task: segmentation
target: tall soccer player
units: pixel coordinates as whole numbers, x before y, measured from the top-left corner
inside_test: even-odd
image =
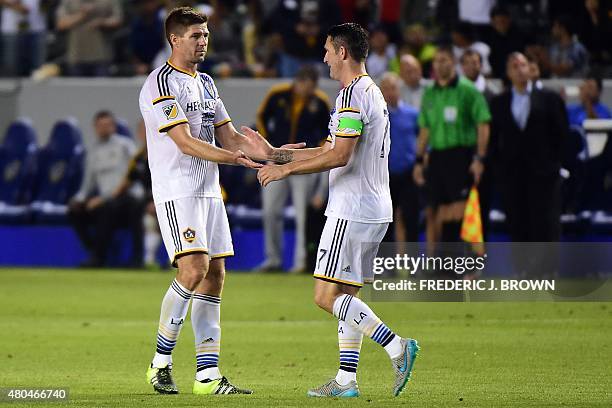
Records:
[[[203,61],[206,55],[209,35],[206,17],[188,6],[172,10],[165,21],[166,37],[172,48],[172,54],[167,63],[153,71],[146,80],[140,93],[139,104],[146,126],[146,135],[154,200],[164,243],[173,265],[178,268],[178,273],[163,298],[155,353],[146,376],[156,392],[167,394],[178,393],[177,388],[172,378],[172,354],[191,302],[192,306],[191,317],[195,337],[196,375],[193,390],[194,394],[250,394],[251,390],[243,390],[230,383],[220,372],[218,365],[221,341],[220,316],[221,295],[225,276],[224,257],[233,255],[233,248],[228,221],[221,195],[217,163],[240,165],[255,168],[262,167],[248,157],[265,159],[263,151],[269,147],[261,138],[244,136],[236,131],[233,125],[211,77],[197,71],[197,64]],[[216,141],[220,143],[222,148],[216,146]]]
[[[272,160],[288,162],[281,166],[264,166],[258,173],[258,179],[263,186],[294,174],[305,174],[329,170],[329,200],[326,212],[327,219],[318,248],[318,259],[315,270],[315,301],[317,305],[337,318],[340,364],[336,377],[319,387],[308,391],[308,395],[320,397],[359,397],[356,375],[363,334],[382,346],[391,359],[395,374],[393,395],[399,396],[409,379],[419,347],[416,340],[403,338],[397,335],[356,295],[364,283],[372,280],[373,275],[371,267],[379,245],[392,219],[392,206],[389,186],[388,157],[390,146],[388,109],[380,90],[366,72],[365,61],[368,51],[368,35],[358,24],[348,23],[331,28],[326,39],[324,61],[330,68],[330,78],[340,81],[343,88],[338,94],[329,124],[329,136],[324,147],[309,149],[274,149],[268,152]]]

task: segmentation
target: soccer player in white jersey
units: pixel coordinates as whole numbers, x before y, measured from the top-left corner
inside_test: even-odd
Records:
[[[155,356],[147,372],[147,379],[158,393],[178,393],[177,388],[171,376],[173,352],[191,300],[192,306],[191,318],[194,331],[197,369],[193,392],[197,394],[221,394],[252,393],[233,386],[220,372],[218,366],[220,347],[220,304],[225,272],[224,257],[234,255],[228,221],[221,195],[217,163],[240,165],[255,168],[262,167],[248,158],[266,159],[265,150],[270,148],[261,137],[245,136],[237,132],[232,123],[211,77],[197,71],[197,65],[206,55],[209,34],[206,16],[188,7],[173,9],[165,21],[166,37],[172,48],[172,54],[167,63],[153,71],[146,80],[140,93],[139,104],[146,126],[146,135],[154,200],[165,246],[174,266],[179,270],[162,301]],[[223,148],[216,147],[218,141]]]
[[[398,396],[409,380],[419,347],[415,339],[404,339],[392,332],[370,308],[356,296],[363,283],[373,280],[372,266],[378,247],[392,219],[392,205],[389,187],[388,158],[390,144],[388,110],[380,90],[366,72],[365,61],[368,51],[368,35],[358,24],[348,23],[332,27],[327,36],[324,61],[330,68],[330,78],[340,81],[343,88],[338,95],[329,124],[329,136],[324,147],[310,149],[277,149],[270,153],[275,160],[289,162],[283,165],[269,165],[259,169],[258,178],[263,186],[294,174],[305,174],[329,170],[329,200],[326,212],[327,220],[321,237],[315,271],[315,303],[338,319],[338,337],[340,352],[340,368],[335,378],[317,388],[307,391],[310,396],[354,397],[359,395],[356,374],[363,334],[384,347],[391,359],[395,374],[393,395]]]

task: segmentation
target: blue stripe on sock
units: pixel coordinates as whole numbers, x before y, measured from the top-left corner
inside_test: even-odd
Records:
[[[170,340],[158,334],[157,339],[159,344],[160,342],[170,346],[174,346],[175,345],[177,341],[175,340]]]
[[[381,331],[383,327],[383,324],[379,324],[379,325],[371,336],[371,337],[375,342],[378,335]]]
[[[159,344],[172,348],[176,345],[176,341],[172,341],[162,338],[161,339],[158,335],[157,342],[157,344]]]
[[[371,338],[376,342],[380,344],[385,340],[390,333],[392,333],[390,329],[385,325],[382,322],[375,331]]]

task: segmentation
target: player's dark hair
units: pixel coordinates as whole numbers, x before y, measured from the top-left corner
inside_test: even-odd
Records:
[[[114,120],[114,115],[111,111],[107,110],[101,110],[97,112],[96,112],[94,116],[94,123],[101,119],[106,118],[110,118]]]
[[[354,23],[344,23],[330,28],[327,35],[331,40],[335,50],[337,53],[341,46],[345,48],[352,59],[358,62],[363,62],[367,57],[369,49],[368,33],[358,24]]]
[[[192,25],[206,24],[208,19],[206,15],[190,7],[179,7],[173,9],[168,15],[165,21],[165,32],[166,38],[172,48],[172,44],[170,40],[170,35],[173,34],[181,36],[186,32],[188,27]]]
[[[460,58],[460,62],[463,63],[465,58],[473,56],[477,56],[481,64],[482,64],[482,56],[477,51],[470,49],[468,49],[462,54]]]
[[[295,77],[296,80],[309,80],[314,82],[315,84],[318,83],[319,76],[318,72],[314,67],[307,65],[301,67],[296,74]]]

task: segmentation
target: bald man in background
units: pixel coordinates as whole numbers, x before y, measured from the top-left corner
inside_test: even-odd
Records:
[[[400,59],[400,76],[403,82],[401,90],[401,99],[407,104],[417,109],[420,109],[421,101],[426,85],[422,73],[422,68],[420,62],[415,57],[410,54],[404,54]]]

